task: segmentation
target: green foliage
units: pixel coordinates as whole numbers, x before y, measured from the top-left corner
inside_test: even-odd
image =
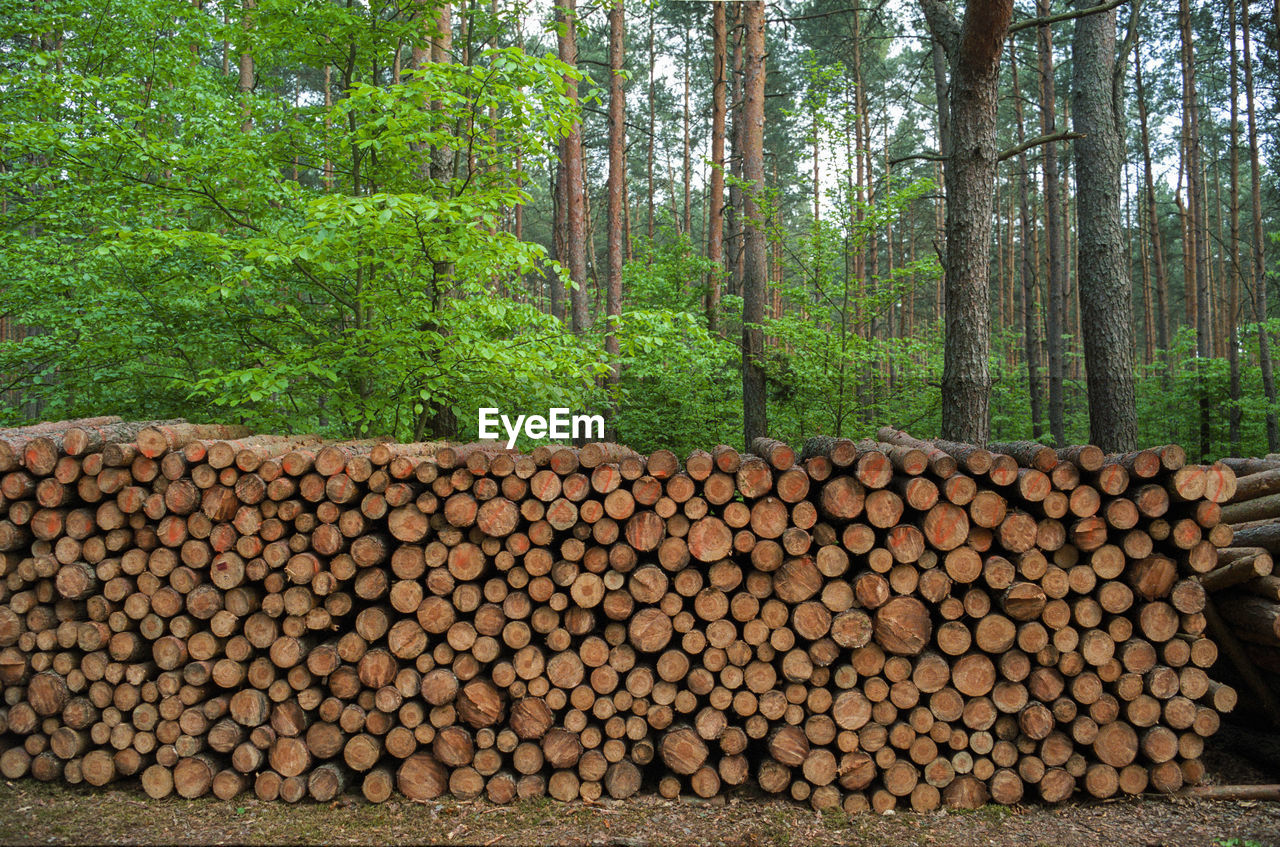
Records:
[[[1237,453],[1230,444],[1228,425],[1231,407],[1229,362],[1220,358],[1197,359],[1195,353],[1196,346],[1194,330],[1185,326],[1176,332],[1170,350],[1162,354],[1169,365],[1167,369],[1159,362],[1139,370],[1138,386],[1139,438],[1140,443],[1175,442],[1186,446],[1192,455],[1198,455],[1200,444],[1200,404],[1203,397],[1208,413],[1210,441],[1204,459]],[[1240,455],[1264,455],[1267,451],[1266,424],[1267,405],[1257,355],[1258,343],[1257,324],[1240,326],[1241,434]],[[1265,324],[1272,339],[1280,328],[1280,320],[1272,319]]]
[[[848,197],[833,196],[834,211],[828,219],[812,222],[809,236],[790,240],[779,230],[772,233],[791,260],[785,280],[776,286],[790,307],[764,323],[765,335],[778,339],[765,364],[770,386],[775,434],[798,441],[812,434],[865,435],[887,419],[881,413],[893,414],[898,422],[927,418],[936,402],[937,375],[931,366],[928,344],[918,337],[899,338],[894,332],[875,333],[874,326],[893,320],[919,285],[936,280],[938,265],[933,256],[895,266],[891,271],[864,278],[850,272],[852,259],[913,202],[932,189],[931,183],[922,179],[875,202],[861,203]],[[880,404],[892,396],[892,412]],[[762,213],[768,220],[771,211],[766,200]],[[899,402],[908,396],[924,405]]]
[[[713,268],[712,263],[698,253],[687,233],[679,233],[672,239],[652,243],[642,239],[636,243],[637,260],[626,264],[623,273],[623,286],[629,307],[639,309],[655,309],[662,308],[693,313],[700,312],[707,289],[707,279]]]
[[[666,447],[681,453],[722,443],[738,444],[742,434],[741,381],[737,346],[708,331],[702,315],[675,310],[640,310],[624,312],[619,338],[623,378],[615,420],[621,439],[640,451]]]
[[[150,0],[120,12],[90,8],[104,27],[68,35],[54,65],[48,53],[20,43],[0,78],[0,158],[18,164],[0,175],[7,246],[0,261],[8,285],[0,296],[2,311],[38,333],[0,345],[0,368],[48,416],[111,412],[240,418],[258,427],[421,437],[432,416],[449,409],[470,421],[479,402],[585,405],[602,370],[595,352],[533,306],[507,298],[504,289],[544,270],[545,251],[500,229],[502,211],[528,199],[517,154],[542,148],[567,132],[575,116],[565,90],[566,65],[509,48],[478,52],[471,65],[435,62],[404,74],[399,84],[350,78],[333,106],[292,106],[265,92],[288,81],[271,60],[293,66],[325,43],[319,32],[350,43],[351,55],[390,49],[407,25],[357,7],[311,6],[290,17],[261,6],[252,26],[225,29],[181,0]],[[192,62],[191,44],[212,44],[220,36],[249,42],[259,66],[258,92],[245,99],[216,65]]]

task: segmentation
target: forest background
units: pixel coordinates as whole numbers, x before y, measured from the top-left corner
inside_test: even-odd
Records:
[[[1202,458],[1280,451],[1272,360],[1280,226],[1280,0],[1017,0],[778,0],[771,2],[441,0],[49,0],[6,3],[0,26],[0,423],[115,413],[133,419],[182,417],[341,437],[474,438],[478,406],[533,413],[555,406],[605,414],[613,437],[641,450],[703,448],[764,434],[796,443],[816,433],[861,438],[888,424],[922,437],[1103,443],[1108,449],[1177,441]]]

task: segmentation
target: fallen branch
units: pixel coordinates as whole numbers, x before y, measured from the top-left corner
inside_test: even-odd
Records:
[[[1189,787],[1169,796],[1183,798],[1223,800],[1247,800],[1280,801],[1280,784],[1261,784],[1259,785],[1206,785]]]

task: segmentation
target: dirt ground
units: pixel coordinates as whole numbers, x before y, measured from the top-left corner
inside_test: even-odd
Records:
[[[26,781],[0,783],[0,842],[7,844],[122,843],[139,844],[397,844],[420,843],[494,845],[552,844],[639,847],[643,845],[911,845],[1053,847],[1280,847],[1280,803],[1245,801],[1188,801],[1154,797],[1058,806],[987,807],[973,812],[898,813],[886,815],[819,814],[802,805],[750,792],[731,795],[723,802],[666,801],[650,793],[619,802],[561,804],[545,799],[504,807],[445,799],[423,804],[395,800],[374,806],[354,796],[326,805],[266,803],[252,798],[150,801],[135,784],[125,783],[98,791]],[[1280,761],[1241,742],[1226,739],[1205,756],[1211,780],[1220,784],[1280,782]]]

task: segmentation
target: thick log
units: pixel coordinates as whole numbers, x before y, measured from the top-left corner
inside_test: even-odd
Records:
[[[921,451],[926,455],[929,471],[943,480],[952,476],[958,471],[958,464],[956,459],[938,447],[930,443],[916,439],[905,433],[885,426],[879,430],[877,436],[880,440],[901,447]]]
[[[1214,570],[1204,574],[1201,578],[1201,583],[1208,592],[1216,592],[1244,583],[1256,578],[1269,576],[1273,569],[1273,561],[1271,555],[1261,548],[1246,548],[1249,552]]]
[[[140,430],[137,434],[135,441],[139,453],[149,458],[157,458],[170,451],[179,449],[194,440],[231,440],[246,437],[252,434],[250,430],[242,426],[207,424],[177,423],[178,424],[149,426]]]
[[[890,600],[877,610],[874,619],[873,630],[876,641],[889,652],[905,655],[915,655],[921,652],[929,642],[932,631],[932,624],[927,607],[918,600],[908,597],[897,597]]]
[[[1057,452],[1052,448],[1045,445],[1030,441],[1016,441],[1014,442],[999,442],[988,445],[988,449],[1011,456],[1022,467],[1036,470],[1042,473],[1047,473],[1053,470],[1059,461]]]
[[[444,766],[429,753],[419,752],[405,759],[396,772],[396,788],[410,800],[421,801],[435,799],[447,791],[449,782],[448,773]]]
[[[1265,598],[1238,592],[1230,592],[1217,597],[1215,603],[1218,612],[1239,636],[1247,640],[1280,647],[1280,605]]]

